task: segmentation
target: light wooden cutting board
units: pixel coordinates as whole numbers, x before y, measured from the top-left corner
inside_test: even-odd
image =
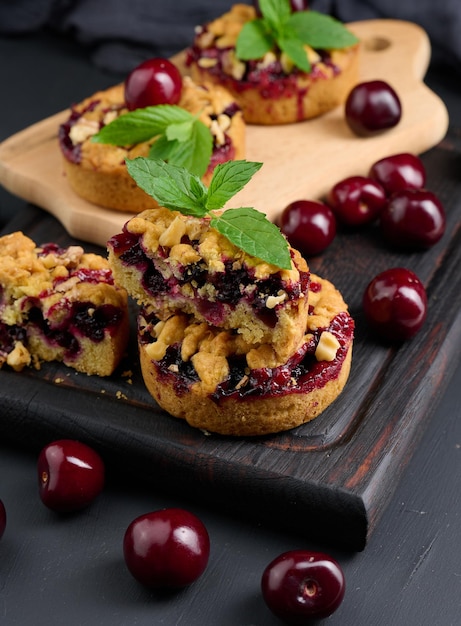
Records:
[[[246,142],[247,146],[246,159],[265,163],[249,184],[231,201],[230,206],[254,206],[274,220],[289,202],[300,199],[320,199],[334,183],[349,175],[366,174],[371,164],[382,157],[399,152],[422,153],[437,144],[445,135],[448,125],[448,116],[445,105],[423,82],[429,63],[431,50],[427,35],[420,27],[408,22],[392,20],[370,20],[347,25],[362,40],[361,80],[384,79],[392,85],[401,98],[403,113],[400,123],[390,131],[372,138],[356,137],[345,124],[343,106],[319,118],[296,124],[269,127],[247,126]],[[0,182],[8,191],[50,212],[61,222],[71,236],[104,246],[109,237],[118,232],[132,214],[104,209],[83,200],[72,192],[62,171],[61,156],[57,139],[58,126],[69,116],[67,109],[14,135],[0,144]]]

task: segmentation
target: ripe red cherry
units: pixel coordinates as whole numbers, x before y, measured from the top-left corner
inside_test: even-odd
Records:
[[[426,249],[438,242],[445,232],[446,222],[445,212],[443,207],[436,195],[429,191],[422,189],[405,189],[392,196],[380,216],[380,227],[385,238],[394,246],[410,250],[417,249]]]
[[[305,11],[308,10],[308,1],[306,0],[290,0],[290,2],[291,8],[293,12],[301,11]]]
[[[140,515],[129,525],[124,536],[123,547],[125,562],[132,576],[145,586],[152,588],[179,588],[189,585],[199,578],[206,568],[210,551],[210,540],[205,525],[193,514],[180,508],[169,508]]]
[[[280,228],[282,232],[287,238],[291,246],[299,250],[305,255],[312,256],[319,254],[329,246],[333,240],[336,234],[336,221],[333,213],[329,207],[325,204],[320,202],[307,200],[300,200],[291,203],[285,207],[280,218]]]
[[[5,531],[6,527],[7,520],[6,511],[4,504],[2,500],[0,500],[0,540],[3,535]]]
[[[300,11],[304,11],[308,10],[308,1],[306,0],[290,0],[291,11],[295,12]],[[258,16],[262,15],[261,14],[261,13],[258,0],[253,0],[253,4],[256,10]]]
[[[424,165],[419,157],[411,153],[400,153],[383,158],[373,164],[370,169],[369,176],[380,183],[388,195],[404,189],[413,188],[418,189],[424,187],[426,182],[426,173]]]
[[[44,505],[57,512],[72,512],[82,509],[88,505],[99,495],[103,488],[105,471],[103,461],[96,451],[85,444],[75,440],[64,439],[52,442],[43,448],[40,453],[37,465],[40,497]]]
[[[263,597],[269,609],[279,618],[288,624],[303,625],[311,618],[322,618],[331,615],[339,606],[343,599],[345,591],[345,581],[343,572],[339,564],[333,559],[325,554],[303,550],[293,550],[282,554],[273,560],[264,570],[261,581],[261,586]]]
[[[329,192],[327,196],[327,202],[332,209],[339,221],[347,225],[356,226],[370,222],[378,216],[386,204],[387,200],[386,193],[380,184],[376,181],[366,177],[360,176],[352,176],[336,183]]]
[[[389,269],[377,275],[368,285],[363,296],[363,309],[367,320],[371,328],[383,338],[393,341],[401,341],[413,337],[421,328],[426,318],[427,310],[427,297],[425,289],[418,277],[411,271],[405,268],[398,267]]]
[[[396,92],[387,82],[380,80],[374,80],[357,84],[350,92],[345,102],[345,115],[346,121],[352,131],[360,136],[367,136],[374,135],[394,127],[398,124],[401,118],[402,110],[400,100]]]
[[[129,110],[162,104],[177,104],[180,100],[182,88],[182,78],[178,69],[173,63],[166,59],[158,58],[154,58],[145,61],[132,70],[125,82],[125,102]]]

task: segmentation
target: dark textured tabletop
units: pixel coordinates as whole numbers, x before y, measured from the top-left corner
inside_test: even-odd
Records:
[[[346,553],[288,531],[275,529],[268,519],[254,523],[239,514],[231,501],[226,507],[215,507],[213,501],[197,501],[177,492],[144,483],[128,472],[113,472],[103,493],[91,507],[79,514],[61,519],[44,508],[37,495],[36,453],[26,431],[23,442],[0,440],[0,497],[7,508],[8,526],[0,544],[0,624],[7,626],[63,625],[126,625],[275,626],[280,623],[270,615],[260,595],[260,577],[265,566],[282,551],[302,547],[327,550],[341,562],[347,581],[345,600],[327,624],[344,626],[457,625],[461,620],[461,419],[461,361],[447,369],[450,380],[442,398],[434,408],[428,425],[364,551]],[[0,141],[120,78],[94,69],[85,53],[72,43],[52,36],[38,35],[0,40],[2,100],[0,107]],[[188,508],[200,516],[209,530],[212,548],[208,571],[193,585],[180,593],[161,597],[140,587],[127,572],[122,555],[122,537],[129,523],[140,513],[172,505]],[[445,100],[451,120],[447,141],[456,152],[461,130],[461,81],[446,68],[436,67],[429,70],[428,84]],[[10,230],[9,223],[29,209],[23,201],[0,189],[0,217],[4,233]]]

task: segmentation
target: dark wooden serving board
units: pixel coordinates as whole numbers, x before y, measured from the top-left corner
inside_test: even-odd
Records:
[[[340,234],[326,254],[310,260],[311,270],[335,282],[349,304],[357,326],[352,371],[348,384],[339,399],[315,421],[287,433],[256,439],[235,439],[203,434],[160,410],[145,390],[140,373],[134,338],[128,355],[115,375],[107,379],[83,376],[58,364],[45,365],[40,371],[28,370],[18,374],[5,368],[0,371],[0,436],[36,449],[54,437],[76,437],[100,449],[111,466],[130,472],[177,496],[203,500],[272,524],[276,527],[288,527],[310,539],[330,542],[351,550],[363,549],[416,446],[433,409],[458,360],[461,346],[461,247],[459,227],[461,220],[461,155],[455,140],[449,138],[423,156],[428,172],[428,187],[437,193],[446,207],[448,227],[444,238],[428,252],[406,254],[390,251],[382,242],[376,228]],[[414,270],[428,287],[429,313],[425,327],[413,340],[397,347],[380,344],[368,332],[360,311],[361,295],[369,280],[380,271],[399,264]],[[54,217],[30,205],[7,226],[5,233],[21,229],[38,242],[55,241],[65,244],[72,240]]]

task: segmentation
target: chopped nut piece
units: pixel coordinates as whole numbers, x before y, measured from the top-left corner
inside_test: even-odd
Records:
[[[284,292],[277,296],[268,296],[267,300],[266,301],[266,307],[270,309],[274,308],[279,304],[285,301],[288,295]]]
[[[166,246],[171,248],[173,246],[180,243],[182,238],[186,232],[186,228],[184,220],[179,217],[176,217],[167,228],[159,237],[159,242],[161,246]]]
[[[223,130],[220,126],[217,120],[212,120],[210,127],[210,130],[216,139],[216,145],[220,146],[224,145],[225,141],[225,135]]]
[[[323,331],[320,336],[319,342],[316,349],[315,354],[317,361],[333,361],[340,346],[338,339],[329,331]]]
[[[81,143],[98,132],[99,128],[99,123],[93,120],[89,120],[84,117],[82,117],[77,123],[72,126],[69,132],[69,136],[71,140],[74,145]]]
[[[31,356],[29,352],[22,343],[21,341],[17,341],[13,350],[8,354],[6,359],[6,363],[16,371],[21,371],[24,367],[29,365],[31,361]]]
[[[205,68],[209,68],[213,67],[217,64],[218,60],[217,58],[205,57],[203,57],[199,59],[198,64],[200,67]]]

